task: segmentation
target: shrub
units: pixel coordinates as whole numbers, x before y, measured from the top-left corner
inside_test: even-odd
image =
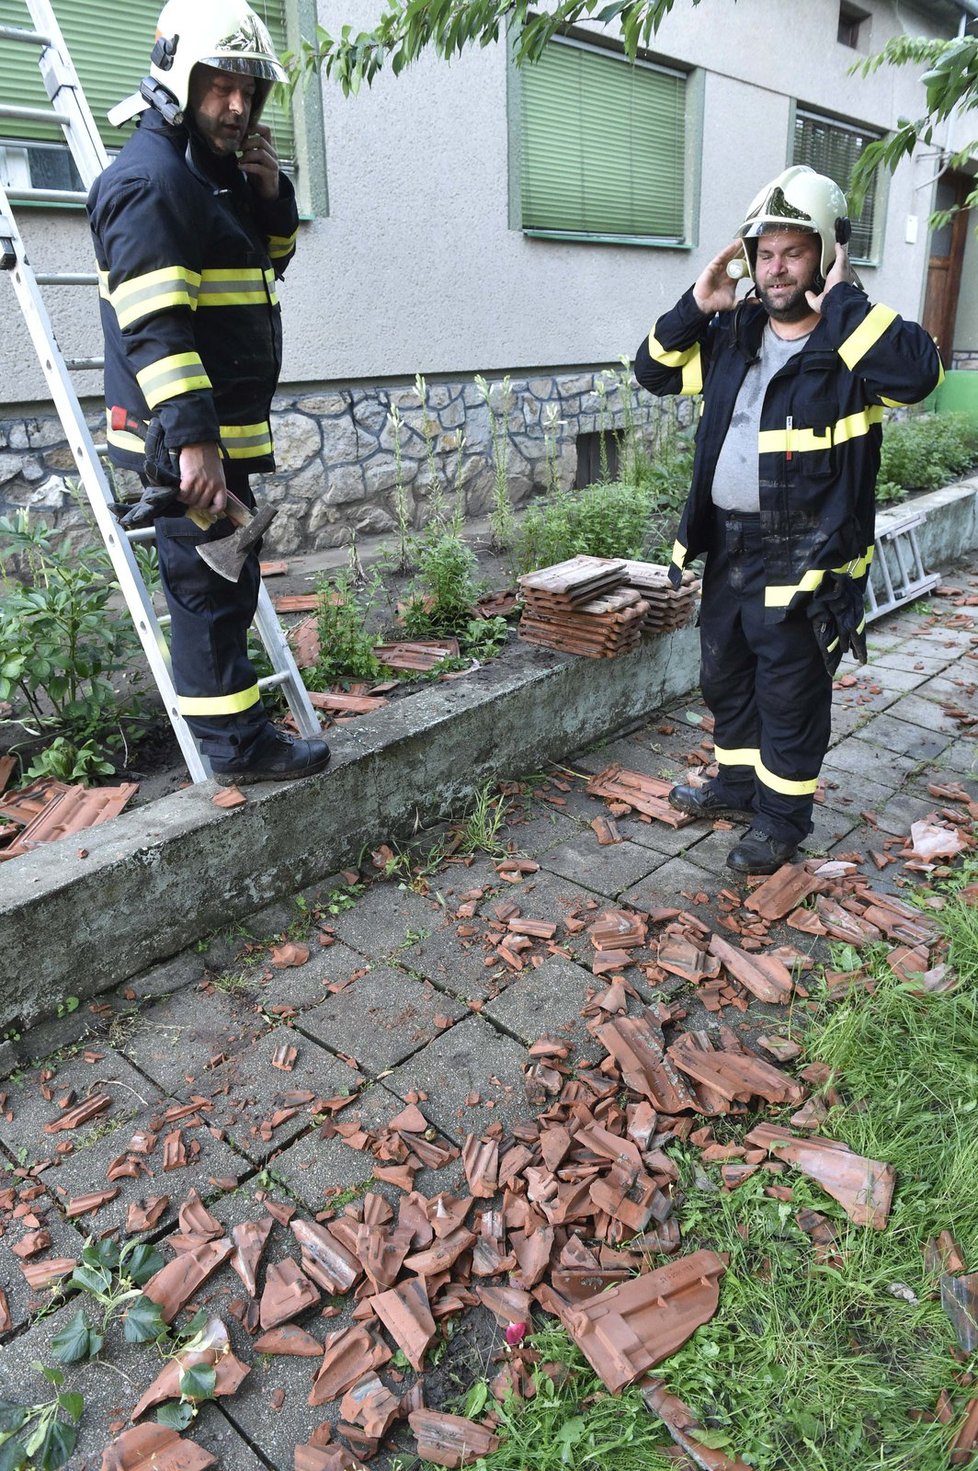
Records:
[[[100,768],[97,749],[121,744],[123,723],[144,717],[141,701],[132,693],[121,695],[116,681],[140,648],[127,609],[110,606],[116,586],[107,552],[102,545],[73,545],[57,541],[50,527],[24,510],[12,518],[0,518],[0,567],[16,559],[26,574],[26,582],[7,581],[0,604],[0,698],[22,703],[24,713],[15,717],[29,731],[63,738],[51,760],[73,766],[77,757],[91,774]]]
[[[978,461],[978,427],[961,416],[924,414],[887,424],[884,429],[877,499],[885,502],[890,485],[898,485],[904,492],[935,489],[960,477]],[[884,496],[880,497],[880,487],[884,488]]]
[[[344,570],[333,579],[320,578],[316,585],[318,600],[316,618],[319,643],[319,655],[315,668],[306,672],[306,683],[310,689],[323,690],[345,679],[372,679],[380,673],[381,666],[373,652],[376,636],[367,629],[367,621],[376,599],[376,582],[370,585],[366,593],[358,598],[350,571]]]
[[[417,543],[417,575],[411,583],[402,617],[405,633],[411,638],[454,636],[467,630],[473,606],[484,591],[484,585],[476,579],[478,563],[474,552],[462,539],[455,524],[431,523]]]

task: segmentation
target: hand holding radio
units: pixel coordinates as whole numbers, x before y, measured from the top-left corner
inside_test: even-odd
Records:
[[[738,239],[726,247],[710,261],[694,285],[693,294],[696,304],[703,313],[709,315],[720,312],[731,310],[735,304],[739,275],[735,278],[728,268],[736,263],[738,258],[745,263],[742,241]]]

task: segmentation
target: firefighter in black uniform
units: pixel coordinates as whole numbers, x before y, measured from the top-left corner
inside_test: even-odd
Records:
[[[919,402],[943,376],[939,358],[929,334],[888,307],[870,304],[848,262],[849,225],[845,197],[833,180],[796,165],[766,186],[751,204],[736,241],[719,253],[639,347],[635,363],[636,379],[654,394],[703,394],[691,489],[680,525],[669,575],[677,586],[685,563],[706,554],[701,613],[701,689],[713,715],[717,776],[703,786],[678,785],[670,794],[671,805],[693,815],[749,822],[750,829],[728,855],[727,864],[741,874],[769,874],[790,859],[809,832],[817,779],[830,737],[832,677],[845,650],[865,662],[863,595],[874,547],[875,499],[884,407]],[[746,298],[736,300],[737,281],[748,274],[753,284]]]
[[[99,264],[109,453],[115,463],[152,476],[162,459],[180,481],[173,503],[155,522],[162,583],[171,617],[171,658],[180,708],[221,783],[288,779],[323,769],[331,754],[324,740],[296,740],[273,726],[262,705],[255,672],[247,654],[247,632],[255,613],[260,583],[256,549],[235,585],[214,573],[196,553],[197,545],[234,532],[223,511],[228,490],[252,508],[249,476],[274,467],[269,414],[281,364],[281,324],[275,284],[293,255],[298,218],[294,190],[279,168],[269,129],[258,120],[272,84],[287,80],[263,23],[242,0],[169,0],[160,15],[149,77],[113,118],[139,113],[138,129],[93,187],[87,204]]]

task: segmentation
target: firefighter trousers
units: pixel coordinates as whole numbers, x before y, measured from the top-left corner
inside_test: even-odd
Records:
[[[706,560],[701,609],[701,690],[715,720],[714,737],[719,787],[734,803],[755,809],[754,828],[780,841],[797,843],[809,834],[817,780],[830,737],[832,684],[804,609],[777,622],[765,621],[765,578],[759,515],[716,510],[711,545]]]
[[[239,580],[234,584],[214,572],[197,554],[197,546],[232,535],[235,528],[225,516],[203,531],[188,515],[158,517],[155,524],[161,581],[170,617],[170,653],[178,706],[201,748],[218,770],[227,762],[250,758],[271,724],[262,704],[256,673],[247,653],[247,634],[255,615],[260,587],[258,548],[249,554]],[[225,467],[228,488],[249,507],[255,506],[247,474]]]

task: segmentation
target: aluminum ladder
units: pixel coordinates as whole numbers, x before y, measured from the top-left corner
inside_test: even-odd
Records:
[[[865,593],[867,623],[933,589],[940,582],[940,574],[926,572],[915,530],[924,523],[925,517],[918,512],[883,530],[877,535]]]
[[[20,202],[84,204],[87,190],[109,161],[51,4],[46,0],[24,0],[35,29],[0,27],[0,42],[37,47],[40,73],[53,109],[0,106],[0,118],[54,122],[60,126],[86,192],[44,189],[6,189],[0,182],[0,269],[8,273],[99,530],[191,778],[196,783],[208,780],[212,770],[179,710],[163,628],[170,621],[167,616],[158,617],[133,552],[132,542],[153,541],[153,528],[122,533],[110,508],[114,498],[98,454],[106,447],[94,444],[70,375],[74,371],[102,370],[102,358],[65,358],[60,349],[39,287],[44,286],[96,286],[97,274],[32,272],[11,205]],[[319,736],[320,724],[267,590],[262,582],[254,624],[274,672],[258,680],[260,689],[282,688],[301,737]]]

